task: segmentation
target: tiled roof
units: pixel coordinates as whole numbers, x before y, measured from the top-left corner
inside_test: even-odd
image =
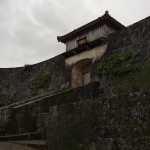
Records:
[[[115,19],[108,14],[108,11],[106,11],[104,15],[84,25],[74,30],[69,33],[66,34],[62,36],[57,36],[57,40],[62,42],[65,43],[68,38],[72,37],[82,31],[92,27],[96,25],[97,24],[99,24],[103,22],[107,21],[117,28],[118,29],[124,28],[125,26],[123,25]]]

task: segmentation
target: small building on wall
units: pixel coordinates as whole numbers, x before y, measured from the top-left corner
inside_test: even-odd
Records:
[[[71,87],[76,87],[84,84],[88,84],[90,81],[90,74],[92,66],[92,64],[95,60],[99,59],[103,56],[107,49],[107,40],[108,34],[109,34],[125,27],[119,22],[109,15],[108,11],[106,11],[104,15],[72,31],[62,36],[57,37],[58,41],[63,43],[66,44],[66,52],[62,54],[65,58],[65,62],[67,66],[68,65],[72,67],[71,83]]]

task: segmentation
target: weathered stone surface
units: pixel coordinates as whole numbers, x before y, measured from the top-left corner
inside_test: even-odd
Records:
[[[94,82],[84,86],[80,86],[80,87],[68,90],[40,99],[16,106],[5,107],[0,109],[1,122],[0,123],[0,128],[5,131],[5,135],[11,134],[15,134],[31,132],[36,132],[34,131],[40,132],[44,140],[46,137],[46,133],[48,124],[47,117],[48,119],[47,113],[49,112],[49,108],[52,106],[58,105],[75,102],[76,101],[82,101],[92,99],[90,100],[97,98],[101,96],[101,92],[99,89],[99,82]]]
[[[97,73],[97,66],[103,64],[105,60],[110,57],[113,51],[122,52],[123,55],[128,51],[133,53],[137,51],[141,58],[142,59],[138,63],[140,69],[145,62],[145,60],[150,60],[150,17],[149,17],[141,21],[123,29],[109,35],[108,38],[108,46],[105,54],[98,60],[92,61],[91,74],[91,83],[87,85],[81,86],[70,90],[71,80],[72,61],[68,67],[65,63],[65,58],[60,55],[49,60],[34,65],[30,68],[24,68],[0,69],[0,107],[19,101],[21,102],[10,105],[0,109],[0,135],[11,135],[30,132],[39,132],[44,140],[46,137],[46,129],[47,131],[47,146],[49,150],[63,150],[79,150],[77,149],[91,150],[134,149],[138,149],[142,150],[149,149],[150,145],[150,129],[149,131],[150,121],[149,117],[150,113],[150,101],[150,85],[146,85],[145,88],[135,85],[133,92],[127,90],[124,92],[129,94],[121,95],[119,90],[115,93],[114,86],[112,81],[118,76],[104,75],[98,78]],[[36,78],[43,73],[51,73],[51,80],[48,89],[31,89],[32,85]],[[150,65],[148,63],[147,72],[142,73],[142,75],[146,74],[146,80],[149,76]],[[131,77],[132,73],[130,72],[127,76]],[[145,84],[150,83],[145,80]],[[121,85],[123,86],[125,86],[126,83]],[[25,101],[20,101],[25,99]]]
[[[61,105],[51,107],[49,113],[49,118],[47,144],[48,150],[63,149],[69,150],[70,149],[85,149],[89,150],[112,149],[147,149],[150,145],[150,133],[148,129],[149,128],[150,120],[148,116],[150,115],[150,110],[149,112],[150,104],[149,100],[150,96],[150,91],[145,91],[147,92],[136,93],[119,96],[114,97],[110,98],[96,98],[92,100],[82,101]]]
[[[3,102],[5,106],[6,105],[13,103],[17,101],[23,100],[31,97],[49,92],[57,91],[62,90],[68,89],[70,85],[71,75],[70,69],[65,66],[65,61],[63,57],[59,55],[51,59],[42,62],[31,66],[31,68],[27,69],[23,69],[26,67],[14,68],[1,68],[0,71],[0,102]],[[44,73],[51,73],[51,80],[49,84],[49,88],[47,90],[43,89],[37,89],[39,90],[33,89],[31,88],[35,78]],[[6,97],[4,101],[2,100],[1,95],[7,95],[4,97]]]
[[[33,148],[29,146],[21,145],[16,143],[10,142],[0,142],[0,149],[3,150],[38,150],[38,149]]]
[[[102,57],[102,58],[93,62],[92,66],[91,77],[91,81],[100,81],[101,88],[104,90],[104,95],[108,96],[112,96],[114,93],[113,94],[112,79],[114,79],[110,76],[103,76],[100,78],[97,77],[97,66],[99,66],[108,58],[109,58],[113,51],[120,52],[123,54],[127,52],[136,53],[138,53],[141,57],[140,63],[143,65],[144,65],[143,61],[146,59],[150,60],[149,59],[150,53],[150,17],[148,17],[144,19],[127,27],[117,31],[113,33],[108,35],[108,46],[106,52]]]

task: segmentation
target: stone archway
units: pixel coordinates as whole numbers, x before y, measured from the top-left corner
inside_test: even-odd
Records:
[[[81,60],[74,64],[74,65],[72,69],[72,81],[71,81],[72,83],[72,87],[77,87],[84,84],[88,84],[90,81],[90,76],[91,70],[92,60],[88,58],[86,59]]]

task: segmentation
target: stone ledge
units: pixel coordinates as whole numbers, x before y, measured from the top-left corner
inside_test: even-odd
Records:
[[[31,133],[27,133],[14,135],[0,136],[0,141],[6,141],[19,140],[32,139],[40,139],[41,137],[39,133],[37,132],[33,132]]]

